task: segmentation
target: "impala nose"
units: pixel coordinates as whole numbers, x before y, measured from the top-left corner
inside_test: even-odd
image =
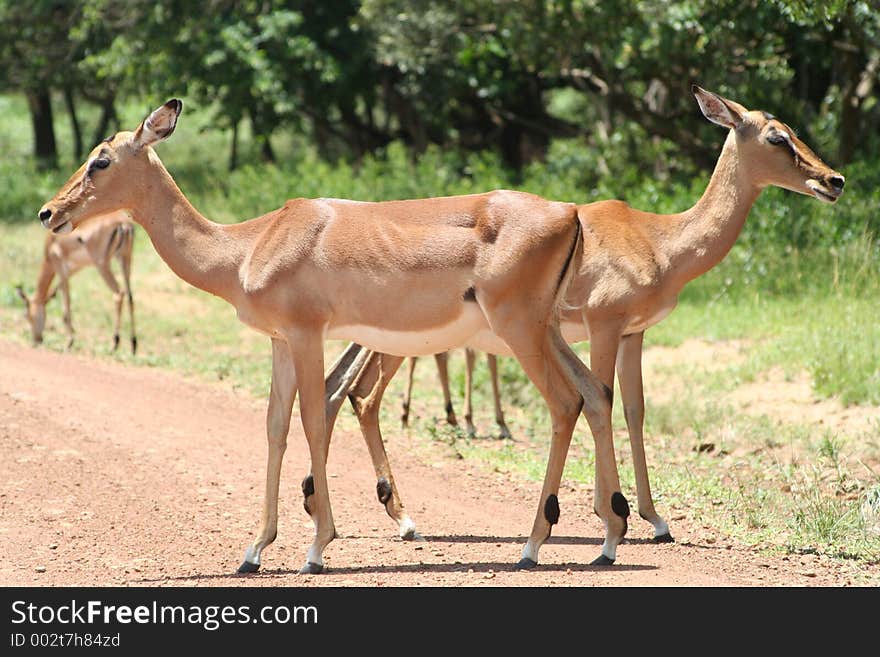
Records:
[[[50,219],[52,215],[52,210],[48,208],[43,208],[38,215],[39,219],[44,222]]]
[[[845,183],[845,178],[840,175],[835,175],[830,177],[828,181],[831,186],[838,192],[843,190]]]

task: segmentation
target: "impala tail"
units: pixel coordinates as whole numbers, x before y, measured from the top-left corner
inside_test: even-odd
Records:
[[[134,226],[129,223],[120,223],[114,229],[108,241],[105,256],[105,260],[109,261],[113,257],[119,254],[131,253],[133,247],[134,233]]]
[[[579,217],[576,211],[575,216],[575,223],[576,227],[575,236],[565,266],[562,271],[557,289],[554,307],[558,319],[561,313],[575,308],[566,301],[566,296],[572,281],[575,275],[579,270],[583,256],[583,232]]]

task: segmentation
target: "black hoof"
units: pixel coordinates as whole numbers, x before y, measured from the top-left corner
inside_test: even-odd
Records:
[[[323,570],[323,565],[311,562],[307,562],[299,571],[299,574],[320,574]]]
[[[674,539],[668,531],[667,533],[657,536],[653,537],[653,542],[658,544],[667,543],[675,543]]]
[[[609,558],[603,554],[590,563],[594,566],[609,566],[613,565],[615,560]]]
[[[528,558],[522,558],[515,566],[515,570],[528,570],[537,567],[538,563],[533,560]]]
[[[244,561],[239,567],[237,571],[240,574],[244,574],[257,572],[260,568],[260,564],[255,564],[248,561]]]

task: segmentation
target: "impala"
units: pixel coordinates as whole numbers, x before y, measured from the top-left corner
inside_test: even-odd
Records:
[[[466,363],[465,378],[465,419],[467,434],[471,437],[476,436],[476,429],[473,423],[472,395],[473,391],[473,373],[476,357],[476,351],[466,347],[465,352]],[[493,394],[496,423],[499,430],[499,438],[509,439],[511,435],[505,421],[500,398],[500,390],[496,355],[489,353],[487,357]],[[442,352],[434,355],[442,390],[447,423],[454,426],[459,425],[452,405],[448,371],[448,352]],[[418,357],[409,357],[408,362],[407,382],[404,394],[401,422],[404,429],[408,426],[415,367]]]
[[[81,227],[73,234],[47,234],[42,260],[35,291],[32,297],[27,296],[21,286],[17,286],[17,292],[24,302],[34,344],[42,343],[46,317],[46,304],[61,289],[63,302],[63,318],[68,334],[68,348],[72,346],[74,339],[70,303],[69,280],[75,273],[90,265],[95,267],[114,297],[115,307],[114,350],[118,349],[123,301],[127,297],[130,321],[132,354],[137,348],[133,302],[130,279],[134,231],[134,227],[126,213],[120,212],[97,217]],[[117,258],[122,274],[124,293],[120,288],[111,268],[112,259]],[[59,279],[56,286],[50,293],[49,289],[55,276]]]
[[[749,110],[735,102],[695,86],[691,89],[705,118],[729,130],[722,151],[705,192],[694,207],[678,214],[664,215],[637,210],[620,201],[603,201],[577,207],[584,238],[584,256],[567,291],[561,319],[562,334],[569,343],[590,340],[591,370],[610,389],[616,367],[633,456],[639,514],[653,526],[655,542],[673,541],[667,522],[656,511],[651,493],[643,443],[644,403],[641,360],[644,331],[670,314],[684,285],[719,263],[733,246],[761,189],[771,184],[833,204],[843,192],[845,178],[825,164],[795,134],[791,128],[766,112]],[[351,385],[349,395],[371,453],[382,456],[378,412],[384,390],[402,362],[398,356],[365,351],[355,344],[349,347],[348,360],[364,363],[362,371],[342,377],[335,370],[334,385]],[[382,501],[388,514],[413,537],[416,530],[395,489]],[[334,389],[328,403],[328,417],[335,420],[343,395]],[[379,482],[392,476],[387,460],[373,459]]]
[[[183,104],[174,98],[152,112],[133,132],[120,132],[94,148],[87,160],[38,213],[44,227],[58,234],[95,215],[125,208],[145,230],[160,256],[180,278],[233,304],[241,321],[272,338],[272,371],[267,418],[268,460],[263,512],[256,540],[247,548],[240,572],[257,571],[263,551],[276,538],[279,478],[294,398],[299,393],[301,420],[309,447],[311,472],[303,481],[304,506],[316,529],[302,573],[321,572],[325,547],[336,537],[325,470],[329,437],[327,432],[323,347],[325,339],[349,339],[376,351],[404,356],[433,354],[459,346],[507,345],[545,398],[552,418],[552,441],[546,477],[522,563],[531,564],[559,516],[557,493],[571,436],[580,412],[588,418],[596,446],[596,509],[607,527],[599,563],[611,563],[626,529],[629,507],[620,490],[612,441],[609,391],[576,356],[560,334],[557,312],[573,271],[579,269],[583,245],[576,206],[511,191],[453,197],[373,203],[333,199],[295,199],[261,217],[228,226],[208,221],[188,202],[152,148],[174,132]],[[345,352],[339,363],[347,375],[359,361]]]

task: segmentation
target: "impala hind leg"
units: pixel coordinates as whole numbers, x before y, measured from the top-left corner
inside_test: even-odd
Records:
[[[113,295],[115,311],[114,320],[113,347],[114,352],[118,349],[120,338],[120,333],[121,319],[124,296],[115,277],[109,267],[109,263],[104,262],[95,266],[101,277]]]
[[[617,361],[617,371],[625,417],[628,429],[637,488],[638,510],[641,517],[652,524],[654,528],[654,541],[659,543],[674,542],[667,523],[655,510],[649,481],[644,448],[643,429],[645,411],[641,362],[642,358],[643,332],[636,334],[624,336],[621,340]]]
[[[560,514],[558,491],[570,442],[583,402],[581,396],[571,382],[565,370],[553,353],[553,344],[548,336],[542,336],[536,341],[514,335],[501,336],[517,357],[529,379],[533,382],[546,402],[551,416],[552,438],[546,472],[533,527],[516,568],[532,568],[537,564],[539,550],[551,533],[553,525],[558,522]]]
[[[596,469],[594,503],[594,511],[602,519],[605,526],[605,539],[600,557],[593,561],[593,565],[610,565],[616,560],[616,548],[626,534],[630,512],[628,502],[621,492],[614,450],[611,419],[614,367],[620,334],[617,325],[594,326],[590,325],[591,368],[587,368],[557,331],[553,335],[557,357],[568,370],[571,380],[584,398],[583,413],[587,420],[594,438]]]
[[[131,283],[131,266],[132,252],[130,244],[128,249],[121,253],[119,259],[121,267],[124,289],[128,304],[130,327],[131,353],[136,355],[138,343],[135,320],[134,305]]]
[[[452,404],[448,370],[448,366],[449,352],[442,352],[434,355],[438,371],[444,402],[444,409],[446,413],[446,420],[449,425],[454,426],[458,426],[457,418]]]
[[[400,536],[403,540],[413,540],[422,538],[417,534],[415,524],[405,510],[399,495],[387,456],[381,434],[379,419],[379,414],[382,398],[389,383],[403,362],[403,358],[380,353],[372,352],[350,390],[349,399],[357,417],[374,466],[377,478],[377,496],[391,518],[397,522]]]
[[[496,423],[499,429],[499,438],[504,439],[511,439],[511,434],[506,424],[501,403],[500,390],[497,363],[497,357],[493,354],[487,354],[487,361],[489,368],[494,402]]]
[[[292,408],[297,388],[295,372],[287,343],[282,340],[272,339],[272,375],[266,426],[268,445],[268,457],[264,500],[260,528],[253,544],[247,548],[244,559],[238,570],[239,573],[248,573],[257,571],[260,567],[262,550],[275,540],[277,533],[279,486],[282,462],[286,447]]]

